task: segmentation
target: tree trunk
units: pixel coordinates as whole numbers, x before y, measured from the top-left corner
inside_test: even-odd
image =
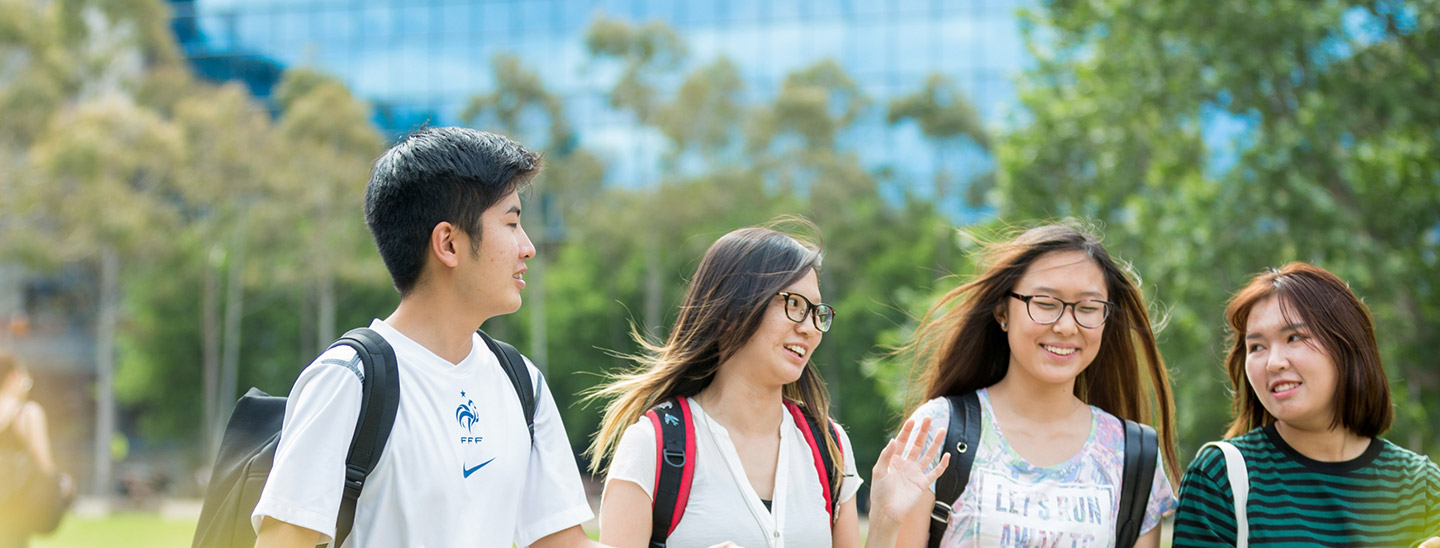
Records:
[[[218,453],[223,427],[217,414],[219,409],[218,399],[219,392],[220,346],[221,337],[219,311],[219,276],[218,267],[211,258],[220,251],[217,245],[204,259],[204,285],[202,298],[203,376],[204,433],[207,446],[207,454],[212,457]]]
[[[112,463],[111,445],[115,424],[115,404],[113,380],[114,373],[115,341],[118,319],[119,293],[118,280],[119,260],[117,251],[112,247],[107,246],[101,249],[100,311],[97,325],[96,356],[97,374],[94,470],[92,489],[94,494],[107,500],[111,492]]]
[[[247,227],[247,223],[242,221],[236,233],[235,242],[229,255],[229,269],[226,279],[226,286],[224,328],[217,416],[220,422],[228,421],[236,395],[241,339],[241,322],[243,318],[243,275],[246,251],[245,247]]]
[[[333,274],[326,273],[319,280],[317,290],[317,302],[316,349],[317,353],[328,347],[337,337],[336,326],[336,313],[335,284]]]
[[[646,260],[645,265],[644,334],[653,340],[661,335],[663,289],[662,268],[659,253],[658,235],[649,232],[645,249]]]
[[[320,350],[314,347],[314,341],[318,340],[317,331],[318,315],[318,307],[314,304],[319,300],[313,295],[319,291],[313,286],[307,286],[304,290],[299,292],[297,305],[299,330],[297,351],[302,363],[307,363],[319,354]]]

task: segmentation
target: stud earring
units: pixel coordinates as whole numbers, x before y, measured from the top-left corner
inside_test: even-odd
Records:
[[[1000,324],[1003,332],[1007,330],[1007,324],[1005,321],[1001,321]]]

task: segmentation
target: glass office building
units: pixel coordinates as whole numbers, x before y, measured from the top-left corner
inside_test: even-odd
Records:
[[[606,96],[616,70],[587,56],[584,43],[585,29],[598,18],[636,22],[662,21],[675,29],[688,46],[687,70],[726,56],[740,69],[748,100],[757,104],[774,96],[789,73],[826,59],[837,61],[876,105],[845,139],[866,144],[860,156],[869,168],[889,168],[897,180],[924,193],[940,163],[963,179],[990,170],[989,157],[977,148],[937,154],[912,123],[887,124],[883,107],[887,99],[919,89],[931,74],[939,73],[957,84],[992,128],[1004,124],[1017,101],[1012,79],[1026,62],[1016,13],[1023,1],[1005,0],[859,2],[852,0],[687,1],[664,0],[197,0],[172,2],[173,25],[184,52],[201,76],[216,80],[242,80],[260,97],[268,97],[285,67],[306,66],[336,76],[373,107],[375,123],[391,140],[420,124],[455,124],[468,100],[492,85],[491,59],[498,53],[514,54],[562,98],[582,144],[607,159],[609,184],[643,186],[657,177],[657,137],[607,105]]]

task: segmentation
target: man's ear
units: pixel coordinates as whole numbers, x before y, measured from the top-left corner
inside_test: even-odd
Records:
[[[428,249],[442,265],[453,268],[458,265],[458,251],[463,246],[459,240],[463,233],[454,225],[448,222],[439,222],[431,231]]]

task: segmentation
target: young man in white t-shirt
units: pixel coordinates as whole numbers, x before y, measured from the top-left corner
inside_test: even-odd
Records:
[[[391,435],[358,500],[354,526],[343,547],[560,546],[594,546],[579,525],[592,517],[557,407],[537,369],[526,361],[538,393],[532,444],[518,397],[495,356],[474,331],[487,319],[519,309],[527,262],[536,252],[520,224],[521,206],[518,191],[540,170],[539,156],[504,137],[464,128],[425,128],[411,135],[377,159],[366,193],[365,218],[402,300],[391,316],[370,324],[396,350],[401,398]],[[359,367],[355,351],[345,347],[326,351],[302,372],[290,394],[274,466],[251,519],[259,534],[256,547],[309,547],[333,541],[343,488],[344,463],[360,408],[361,382],[353,370]]]

